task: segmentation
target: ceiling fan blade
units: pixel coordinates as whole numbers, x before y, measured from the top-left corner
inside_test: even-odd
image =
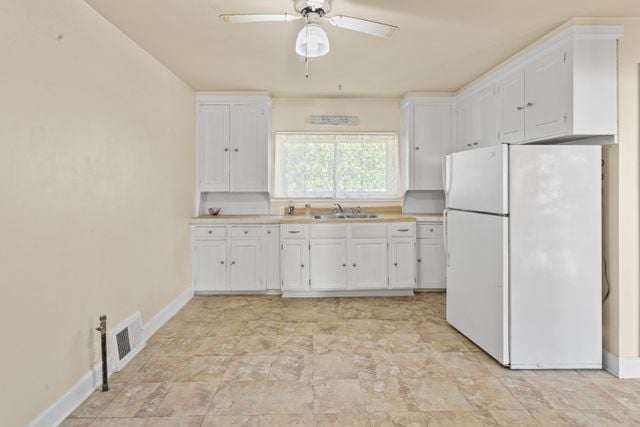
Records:
[[[399,29],[398,27],[382,23],[356,18],[345,16],[334,16],[328,19],[331,24],[336,27],[355,31],[383,38],[391,38]]]
[[[301,17],[285,13],[281,14],[225,14],[218,16],[223,22],[232,23],[245,23],[268,22],[286,22],[301,19]]]

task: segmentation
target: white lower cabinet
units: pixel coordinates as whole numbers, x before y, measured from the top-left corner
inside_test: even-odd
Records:
[[[280,265],[280,225],[271,225],[265,227],[266,231],[264,251],[266,286],[267,290],[280,290],[281,286]]]
[[[347,241],[345,237],[344,239],[312,239],[310,242],[310,288],[314,290],[346,290],[348,285],[347,262]]]
[[[275,276],[276,285],[280,282],[274,271],[268,277],[265,260],[265,245],[274,243],[265,237],[264,226],[194,226],[192,230],[193,248],[193,284],[195,292],[217,292],[242,291],[253,292],[266,290],[269,277]],[[277,257],[270,254],[269,262],[279,265],[279,253],[277,249],[278,241],[276,240],[274,251]]]
[[[300,225],[283,225],[281,229],[281,261],[282,289],[285,296],[288,291],[299,294],[306,291],[320,295],[324,292],[374,291],[395,289],[410,290],[416,287],[415,253],[416,231],[415,223],[401,222],[392,224],[381,223],[331,224],[312,224],[303,229]]]
[[[387,266],[388,248],[388,242],[386,238],[364,238],[360,239],[351,239],[349,246],[350,270],[350,281],[351,289],[366,290],[387,288],[389,284],[389,279]]]
[[[281,245],[281,278],[282,290],[299,291],[309,290],[309,242],[305,239],[283,239]]]
[[[416,284],[415,266],[416,262],[415,250],[416,242],[416,238],[392,238],[390,241],[389,264],[389,288],[396,289],[415,288]]]
[[[229,290],[234,291],[253,291],[266,290],[266,284],[264,280],[264,260],[262,254],[263,241],[251,239],[232,238],[230,250],[230,258],[228,278],[229,278]]]
[[[226,291],[226,276],[225,271],[226,267],[225,263],[226,257],[226,240],[206,240],[195,242],[194,247],[193,260],[193,274],[194,292],[205,291]]]
[[[441,223],[419,223],[417,235],[417,277],[418,281],[417,286],[418,289],[442,289],[446,288],[446,265],[443,235],[443,227]]]

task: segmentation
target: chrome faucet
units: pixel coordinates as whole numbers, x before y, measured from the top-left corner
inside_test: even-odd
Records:
[[[342,207],[339,203],[336,203],[333,205],[337,206],[338,210],[339,208],[340,213],[344,213],[344,211]]]

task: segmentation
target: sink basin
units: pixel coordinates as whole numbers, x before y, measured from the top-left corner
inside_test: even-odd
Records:
[[[378,215],[364,214],[340,213],[335,214],[319,215],[315,215],[313,219],[371,219],[378,218]]]

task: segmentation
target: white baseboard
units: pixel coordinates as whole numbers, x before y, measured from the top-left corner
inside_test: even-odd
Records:
[[[194,294],[193,288],[190,288],[181,293],[179,296],[172,301],[162,310],[153,317],[144,325],[143,334],[144,340],[145,342],[152,336],[169,320],[188,302],[191,300]]]
[[[91,369],[81,377],[79,381],[70,388],[54,403],[27,425],[30,427],[45,427],[58,426],[100,386],[102,382],[102,376],[101,363],[98,363]],[[143,328],[144,341],[146,341],[180,310],[193,296],[193,289],[189,288],[172,301],[163,309],[146,323]]]
[[[634,378],[640,378],[640,357],[620,357],[607,351],[603,351],[603,365],[606,370],[619,378],[627,379]]]
[[[352,291],[289,291],[285,290],[281,293],[283,298],[309,298],[354,297],[369,297],[382,296],[387,297],[410,296],[414,295],[413,289],[387,290],[366,290],[360,291],[356,290]]]

